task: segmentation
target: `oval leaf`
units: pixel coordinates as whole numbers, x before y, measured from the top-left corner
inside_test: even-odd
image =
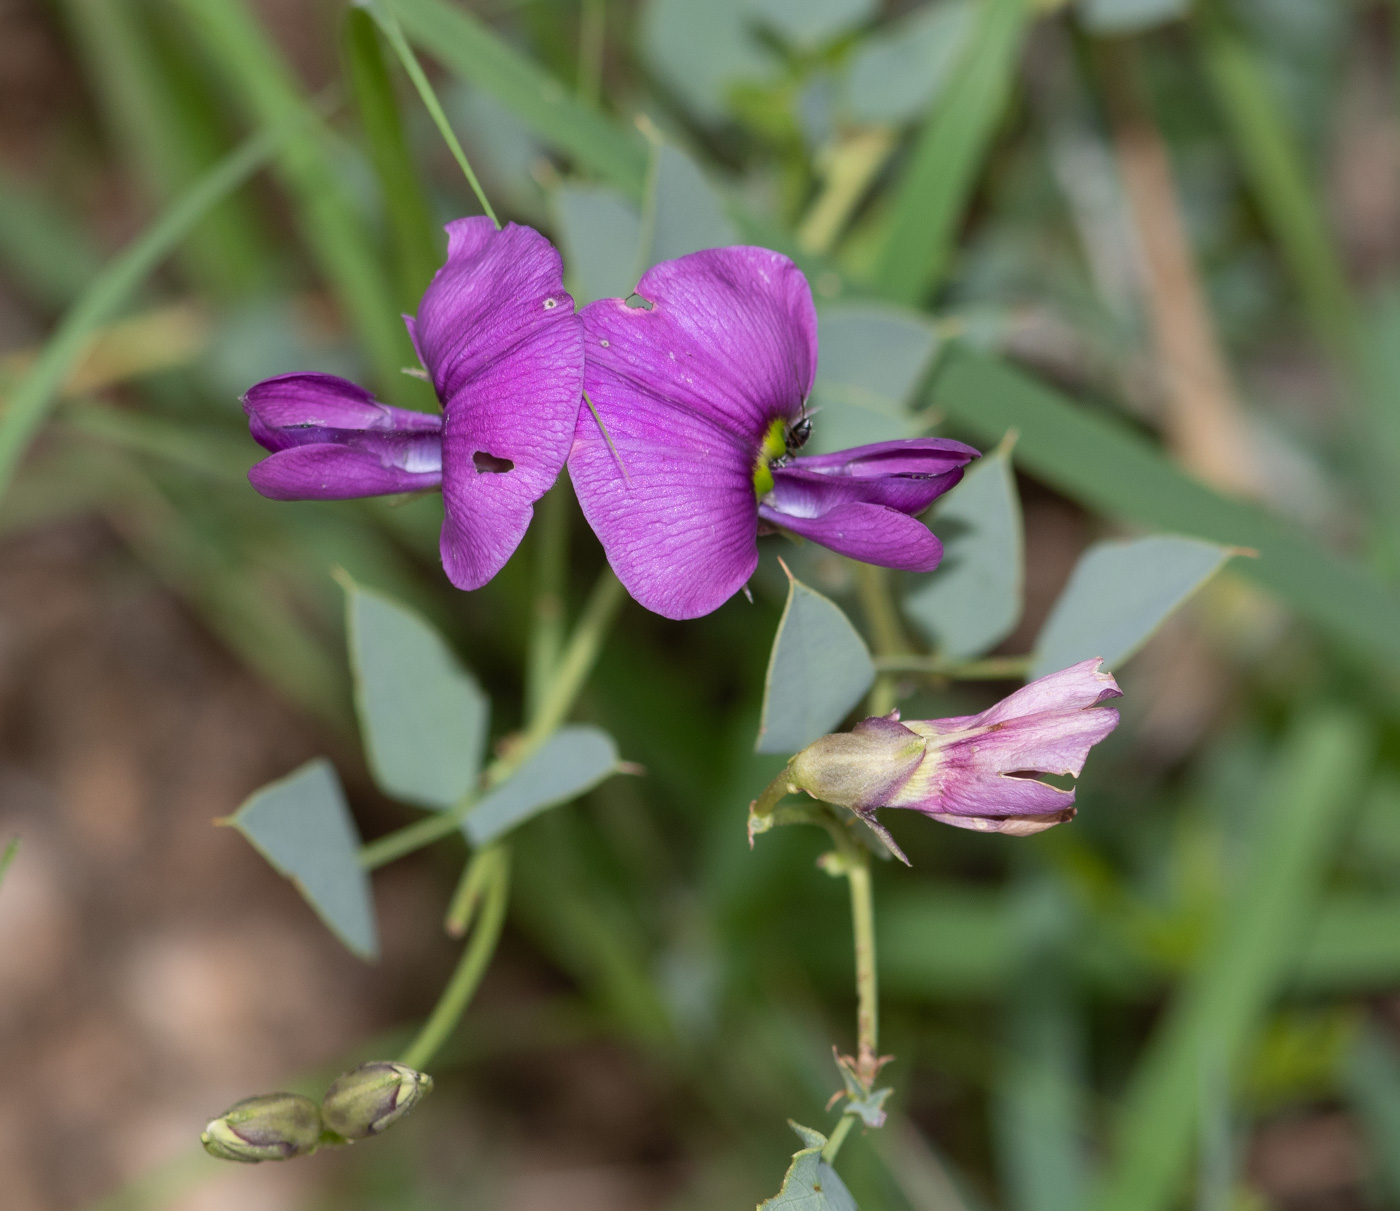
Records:
[[[813,432],[812,449],[818,453],[830,453],[857,445],[912,436],[914,428],[907,403],[928,372],[939,345],[932,325],[914,312],[887,305],[862,303],[823,308],[819,315],[819,342],[821,353],[813,395],[813,409],[821,414]]]
[[[789,571],[789,596],[775,637],[766,678],[762,720],[755,751],[766,753],[794,753],[834,729],[872,686],[876,671],[866,644],[839,606],[795,579]]]
[[[572,294],[579,308],[599,298],[626,297],[634,290],[637,280],[635,271],[641,237],[641,218],[636,208],[620,193],[608,187],[569,183],[556,190],[553,197],[553,207]]]
[[[943,563],[932,574],[909,578],[914,587],[905,598],[905,611],[937,643],[939,655],[951,660],[965,660],[990,650],[1015,628],[1023,609],[1024,554],[1021,510],[1009,457],[1001,452],[974,464],[961,483],[937,504],[931,527],[944,543]]]
[[[698,251],[736,244],[738,238],[721,196],[691,159],[678,149],[664,142],[654,144],[647,188],[646,209],[647,244],[634,283],[649,266]]]
[[[560,728],[534,753],[509,780],[485,795],[466,817],[461,827],[472,845],[478,847],[495,839],[548,808],[566,803],[587,792],[618,769],[619,755],[611,735],[596,727],[576,725]]]
[[[473,675],[463,668],[440,634],[415,611],[347,580],[347,625],[357,707],[367,758],[376,782],[389,797],[431,808],[445,809],[456,803],[475,783],[484,753],[489,719],[489,701]]]
[[[279,873],[290,879],[332,932],[355,954],[371,962],[378,957],[378,939],[369,879],[358,860],[360,838],[332,764],[321,757],[254,793],[226,823],[240,831]]]
[[[758,1211],[859,1211],[856,1202],[834,1169],[821,1158],[821,1151],[827,1141],[821,1133],[790,1121],[790,1125],[807,1146],[794,1155],[779,1193],[761,1204]]]
[[[1083,554],[1039,635],[1029,677],[1033,679],[1093,657],[1102,657],[1107,668],[1115,668],[1137,652],[1162,622],[1236,552],[1230,548],[1179,536],[1155,536],[1129,541],[1103,541],[1092,546]]]
[[[846,89],[847,105],[852,116],[864,123],[902,123],[924,114],[948,79],[961,54],[973,26],[973,0],[944,0],[917,8],[899,23],[864,40],[853,53]]]

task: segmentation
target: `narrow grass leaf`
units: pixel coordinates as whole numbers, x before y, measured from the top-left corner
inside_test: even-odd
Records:
[[[1101,657],[1109,669],[1117,668],[1141,648],[1167,617],[1219,570],[1231,556],[1231,549],[1196,539],[1159,535],[1130,541],[1107,540],[1091,546],[1080,559],[1037,638],[1029,679],[1034,679],[1093,657]]]
[[[378,940],[369,877],[357,862],[360,839],[333,766],[321,757],[254,793],[225,823],[237,829],[279,873],[292,880],[309,904],[348,949],[369,962],[378,957]]]
[[[366,148],[378,179],[393,244],[395,273],[399,286],[398,303],[405,311],[413,311],[441,262],[438,234],[432,219],[415,163],[409,153],[394,88],[383,56],[373,18],[363,8],[351,6],[345,15],[341,39],[351,88],[365,137]]]
[[[464,668],[443,638],[418,613],[381,594],[362,588],[347,576],[341,579],[346,592],[347,631],[357,710],[366,754],[377,785],[390,797],[429,808],[447,810],[474,787],[485,752],[491,704],[474,676]]]
[[[897,183],[872,275],[883,293],[896,301],[919,304],[948,270],[956,236],[1014,85],[1021,45],[1031,19],[1032,7],[1028,0],[981,0],[975,26],[955,71],[935,101],[906,168]]]
[[[1216,0],[1200,5],[1199,18],[1194,24],[1200,52],[1256,201],[1299,291],[1304,310],[1323,343],[1346,360],[1354,358],[1359,328],[1356,301],[1347,280],[1339,252],[1330,232],[1317,189],[1312,181],[1296,138],[1286,123],[1286,108],[1275,95],[1258,56]]]
[[[794,753],[834,729],[859,702],[873,683],[877,672],[864,640],[837,605],[789,575],[789,592],[770,655],[756,752],[765,753]]]
[[[295,135],[295,126],[284,124],[249,140],[208,173],[105,267],[64,317],[33,367],[14,389],[0,414],[0,501],[29,442],[36,433],[71,370],[84,353],[94,332],[121,308],[150,273],[178,246],[210,208],[247,180],[271,158],[281,144]]]
[[[641,255],[642,219],[635,205],[613,187],[569,181],[553,191],[552,208],[563,257],[568,286],[579,308],[599,298],[626,298],[633,292],[638,280],[636,266]]]
[[[552,148],[573,158],[579,165],[619,187],[632,198],[641,199],[647,168],[646,150],[639,137],[631,137],[596,109],[572,96],[562,83],[501,39],[473,15],[442,0],[383,0],[385,7],[399,18],[408,39],[463,79],[491,94]]]
[[[951,660],[966,660],[988,651],[1008,635],[1022,616],[1024,593],[1024,543],[1021,510],[1009,453],[999,452],[974,464],[961,483],[938,502],[929,525],[944,543],[944,557],[938,569],[923,576],[906,578],[905,611],[936,644],[939,655]]]
[[[1293,526],[1252,505],[1222,497],[1171,464],[1162,453],[1119,421],[1096,415],[994,358],[959,346],[945,354],[929,395],[930,404],[975,437],[993,443],[1011,428],[1020,432],[1014,458],[1023,469],[1090,509],[1128,522],[1258,551],[1258,558],[1238,559],[1233,569],[1273,592],[1289,606],[1334,637],[1392,668],[1400,668],[1400,629],[1395,626],[1400,597],[1372,573],[1323,549]]]
[[[462,829],[473,846],[486,845],[546,809],[572,801],[615,773],[619,767],[619,756],[613,738],[601,729],[585,725],[570,725],[557,730],[507,781],[486,794],[464,819]]]
[[[1094,1207],[1099,1211],[1163,1211],[1174,1204],[1183,1184],[1199,1122],[1201,1076],[1210,1066],[1233,1075],[1268,1007],[1283,986],[1341,833],[1344,814],[1358,796],[1370,757],[1371,740],[1362,721],[1338,710],[1319,710],[1295,721],[1281,741],[1272,773],[1261,789],[1245,851],[1250,857],[1241,881],[1152,1037],[1132,1077],[1117,1120],[1117,1146]]]
[[[357,214],[325,145],[323,133],[305,119],[309,104],[283,55],[241,0],[178,0],[201,47],[236,94],[244,109],[258,125],[298,124],[279,149],[277,173],[294,206],[303,240],[349,321],[383,391],[395,398],[403,381],[399,368],[412,363],[412,350],[368,231]]]
[[[929,320],[915,311],[882,303],[865,301],[823,307],[818,315],[820,355],[812,397],[812,410],[817,416],[812,439],[812,452],[829,453],[858,445],[912,436],[916,425],[908,409],[914,393],[927,374],[938,349],[938,339]]]

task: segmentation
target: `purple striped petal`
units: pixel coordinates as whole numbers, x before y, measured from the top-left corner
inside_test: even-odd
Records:
[[[563,286],[560,255],[539,232],[510,223],[498,232],[488,218],[476,217],[448,223],[449,257],[425,293],[410,332],[444,406],[442,463],[446,516],[439,545],[445,570],[456,587],[473,590],[490,580],[515,551],[531,520],[534,504],[552,485],[568,456],[583,388],[583,327]]]
[[[570,462],[571,476],[583,510],[620,579],[641,605],[670,618],[689,618],[712,612],[743,585],[757,565],[757,506],[752,479],[764,435],[775,419],[797,420],[812,384],[816,361],[816,319],[806,279],[787,258],[762,248],[736,247],[695,253],[651,268],[637,288],[651,307],[629,307],[622,299],[601,299],[584,309],[587,391],[607,434],[587,407],[580,410]]]
[[[761,519],[807,538],[848,557],[871,564],[911,571],[930,571],[937,567],[942,557],[942,543],[922,522],[895,509],[862,502],[840,504],[817,516],[809,517],[775,510],[766,502],[758,509]]]
[[[343,499],[437,488],[441,478],[441,417],[378,404],[369,392],[343,379],[323,373],[287,374],[258,383],[245,394],[243,404],[254,439],[274,454],[249,470],[249,481],[262,495],[278,500]]]
[[[887,441],[822,455],[802,456],[792,461],[791,467],[830,474],[861,477],[908,476],[938,477],[952,471],[959,471],[980,454],[975,448],[950,439],[918,438]]]

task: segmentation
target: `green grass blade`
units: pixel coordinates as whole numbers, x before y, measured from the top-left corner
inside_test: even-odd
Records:
[[[197,96],[193,80],[174,80],[143,25],[140,6],[96,0],[65,0],[64,9],[95,87],[103,116],[151,199],[165,204],[220,158],[222,141],[206,97]],[[197,226],[181,251],[181,259],[197,284],[217,296],[243,291],[256,283],[268,260],[251,212],[229,197]]]
[[[530,59],[516,51],[472,15],[441,0],[384,0],[385,6],[397,16],[410,40],[460,77],[494,96],[548,145],[574,159],[580,167],[614,184],[640,201],[647,171],[647,151],[641,139],[632,137],[596,109],[572,96],[563,84]]]
[[[499,231],[501,225],[449,121],[433,88],[396,19],[374,0],[359,0],[365,5],[399,59],[444,141],[447,145],[483,210]]]
[[[360,7],[351,7],[346,14],[342,38],[350,83],[365,135],[366,146],[384,198],[400,289],[399,305],[407,311],[414,310],[442,260],[438,237],[415,165],[406,142],[392,82],[383,57],[373,19]]]
[[[872,275],[883,292],[895,300],[918,304],[947,271],[958,229],[1013,88],[1021,46],[1032,16],[1029,0],[983,0],[976,27],[952,79],[940,93],[919,136],[912,158],[897,186]]]
[[[1202,6],[1196,29],[1201,56],[1257,202],[1300,293],[1305,312],[1322,342],[1348,362],[1356,355],[1357,306],[1300,149],[1285,120],[1285,115],[1251,47],[1214,2]]]
[[[279,178],[294,202],[303,239],[355,331],[382,391],[398,397],[403,380],[399,368],[413,363],[411,347],[368,232],[359,219],[317,129],[304,125],[280,149],[277,166]],[[283,56],[241,0],[177,0],[207,56],[230,84],[253,120],[260,125],[280,125],[307,111],[307,101]]]
[[[1262,585],[1330,635],[1400,669],[1400,602],[1388,586],[1363,568],[1327,552],[1293,526],[1248,503],[1224,498],[1177,468],[1149,442],[1120,423],[1077,407],[1063,396],[992,357],[959,346],[949,351],[931,389],[930,405],[989,446],[1013,429],[1019,431],[1014,460],[1029,472],[1089,508],[1126,521],[1258,551],[1258,558],[1239,559],[1232,568]]]
[[[1400,1057],[1392,1040],[1375,1025],[1368,1025],[1359,1035],[1344,1063],[1340,1076],[1341,1083],[1348,1100],[1361,1119],[1378,1177],[1391,1205],[1400,1206]]]
[[[95,330],[115,313],[162,260],[174,250],[208,211],[269,161],[283,143],[297,132],[295,126],[286,124],[253,137],[202,178],[141,235],[112,260],[69,311],[26,376],[19,382],[0,414],[0,501],[24,452],[56,398],[59,387],[82,354]]]
[[[1276,763],[1261,792],[1243,852],[1250,855],[1246,872],[1153,1037],[1130,1083],[1117,1124],[1117,1148],[1095,1206],[1098,1211],[1168,1211],[1186,1177],[1198,1125],[1203,1076],[1236,1072],[1251,1036],[1287,976],[1301,931],[1314,909],[1320,884],[1342,830],[1343,816],[1359,794],[1372,745],[1364,724],[1351,715],[1335,711],[1318,711],[1294,723],[1280,743]]]

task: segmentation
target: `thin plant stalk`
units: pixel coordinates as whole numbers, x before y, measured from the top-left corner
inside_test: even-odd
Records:
[[[874,659],[877,670],[888,673],[915,673],[948,678],[954,680],[996,680],[1021,678],[1027,674],[1031,665],[1031,656],[991,657],[967,661],[951,661],[943,657],[908,654],[899,654],[890,656],[879,655]]]
[[[539,503],[534,524],[535,581],[533,604],[533,632],[529,652],[526,689],[527,717],[533,718],[544,699],[562,652],[565,635],[565,586],[567,578],[570,507],[568,473],[562,473],[554,486]]]
[[[501,224],[469,162],[443,110],[436,93],[402,31],[397,19],[376,0],[365,0],[363,6],[373,17],[408,74],[425,106],[467,180],[485,214],[499,230]]]
[[[509,886],[509,848],[501,844],[481,852],[495,854],[489,888],[485,892],[484,903],[470,940],[452,977],[429,1018],[418,1035],[401,1056],[401,1062],[415,1069],[424,1069],[452,1033],[480,983],[494,953],[505,919]]]
[[[889,569],[858,562],[855,567],[858,595],[873,639],[877,658],[892,658],[908,652],[908,645],[891,590]],[[897,694],[894,679],[889,672],[881,671],[868,697],[868,710],[871,715],[885,715],[895,707]]]

